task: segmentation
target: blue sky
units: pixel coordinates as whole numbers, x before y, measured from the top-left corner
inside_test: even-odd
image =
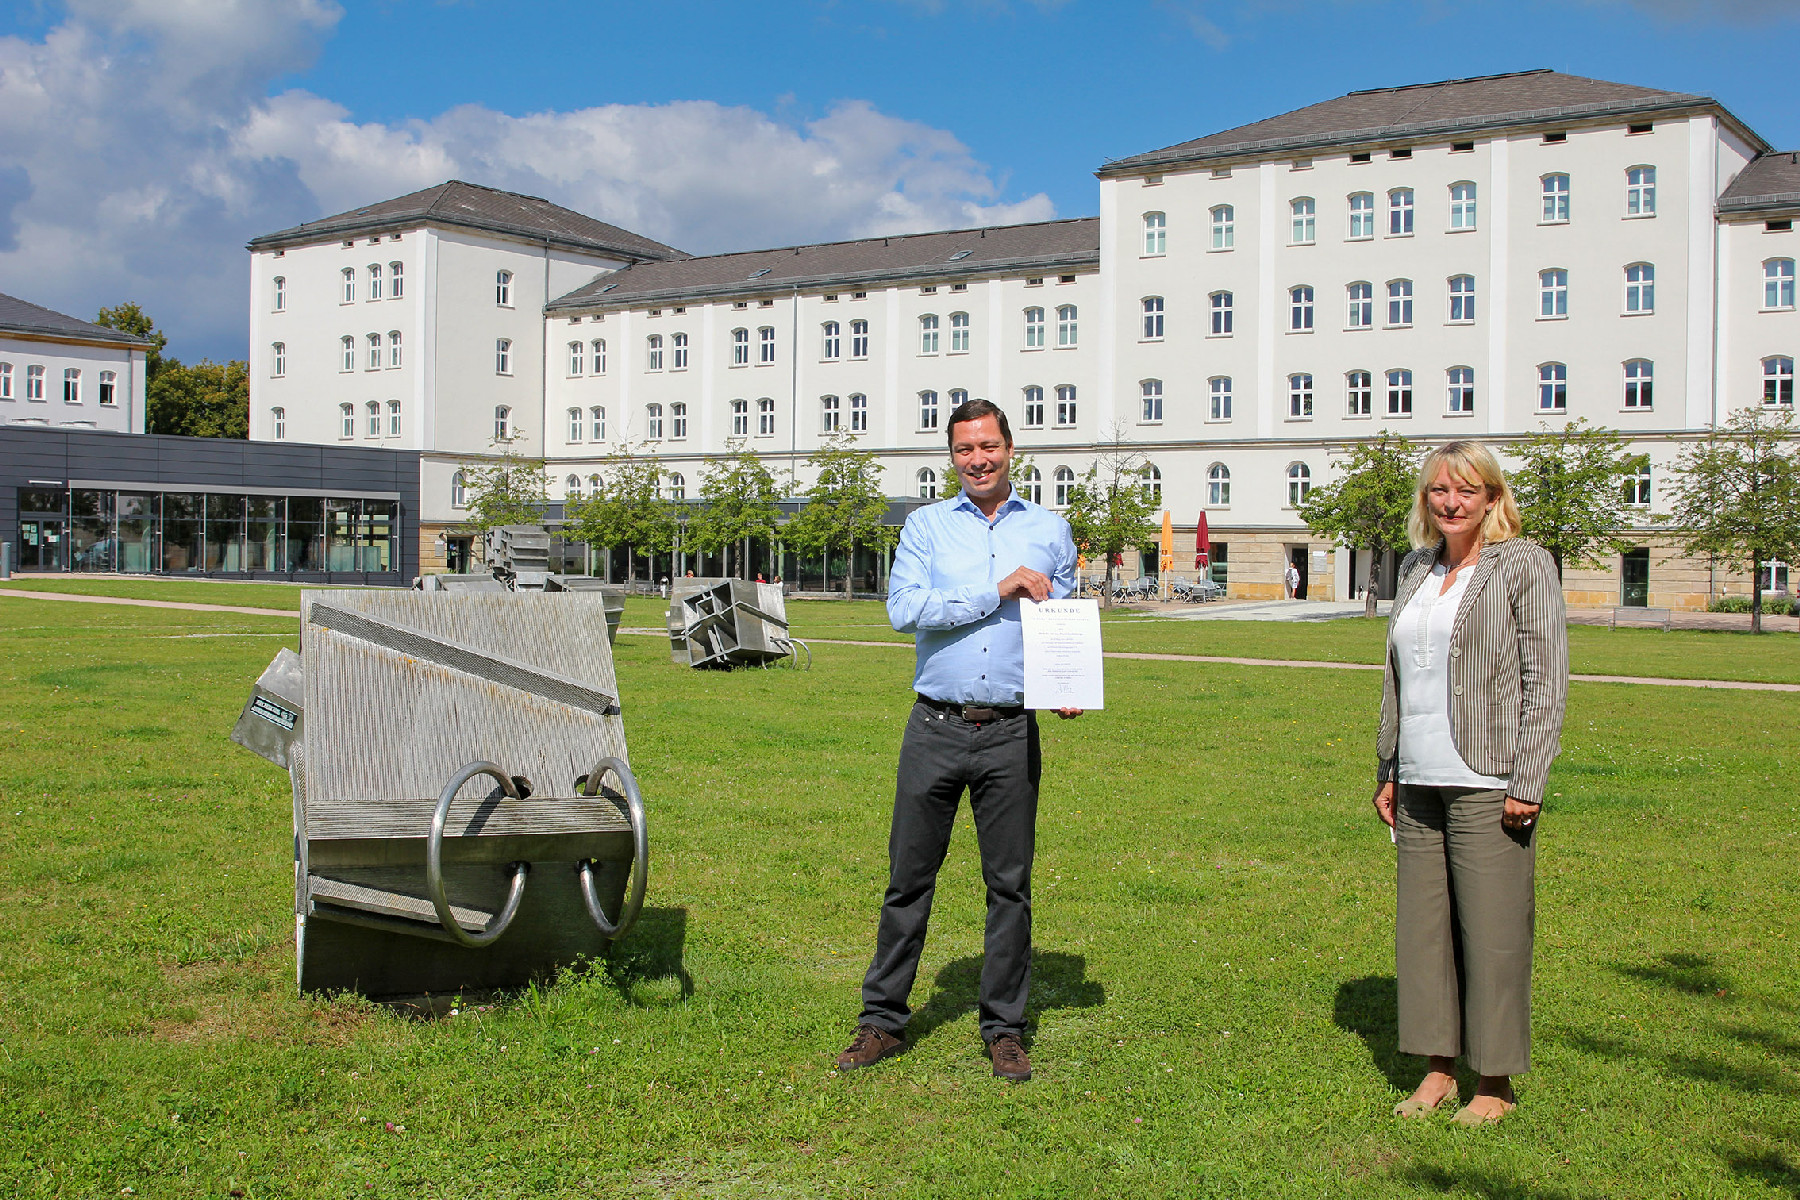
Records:
[[[243,355],[247,237],[456,176],[540,195],[696,252],[1096,211],[1094,168],[1104,161],[1230,127],[1355,89],[1544,66],[1612,80],[1714,95],[1778,147],[1800,147],[1800,116],[1791,87],[1800,34],[1800,0],[1575,0],[1505,3],[1411,0],[767,0],[761,3],[624,4],[472,0],[72,0],[0,6],[0,289],[83,316],[126,297],[145,303],[186,359]]]

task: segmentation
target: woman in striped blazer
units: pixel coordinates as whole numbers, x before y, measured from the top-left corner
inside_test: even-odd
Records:
[[[1408,532],[1416,548],[1404,562],[1392,607],[1379,731],[1375,810],[1392,831],[1397,850],[1396,952],[1400,1051],[1428,1057],[1428,1072],[1416,1092],[1394,1110],[1401,1117],[1424,1116],[1457,1099],[1454,1063],[1462,1055],[1481,1080],[1455,1120],[1464,1125],[1499,1121],[1517,1104],[1509,1078],[1529,1067],[1535,840],[1548,769],[1558,750],[1568,679],[1565,613],[1560,581],[1550,554],[1522,538],[1516,503],[1494,454],[1478,442],[1457,441],[1429,453],[1422,465]]]

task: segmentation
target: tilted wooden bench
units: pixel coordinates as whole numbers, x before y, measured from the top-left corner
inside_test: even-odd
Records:
[[[1612,609],[1609,627],[1657,627],[1666,631],[1670,628],[1671,618],[1671,610],[1667,608],[1657,608],[1626,606],[1619,606]]]

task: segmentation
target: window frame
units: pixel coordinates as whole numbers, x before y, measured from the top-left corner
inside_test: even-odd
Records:
[[[286,374],[287,362],[287,347],[284,341],[271,342],[271,369],[270,374],[272,378],[284,378]]]
[[[1540,176],[1541,211],[1538,225],[1565,225],[1570,223],[1572,210],[1572,185],[1570,175],[1565,172],[1550,172]]]
[[[285,406],[274,406],[270,410],[272,440],[286,440],[286,417]]]
[[[1414,287],[1411,278],[1395,278],[1386,282],[1387,298],[1386,321],[1383,327],[1388,329],[1411,328],[1414,323]]]
[[[1796,261],[1793,257],[1774,256],[1763,260],[1763,272],[1764,298],[1760,311],[1767,312],[1791,311],[1795,310],[1796,282]],[[1785,263],[1785,273],[1780,269]]]
[[[971,321],[969,313],[960,311],[951,313],[949,317],[950,341],[949,354],[966,354],[971,352]]]
[[[1373,373],[1367,369],[1353,368],[1345,373],[1346,419],[1373,419]]]
[[[1143,213],[1143,222],[1145,238],[1143,257],[1164,257],[1167,252],[1167,222],[1166,211],[1151,211]]]
[[[1228,375],[1215,375],[1208,378],[1208,390],[1209,402],[1207,422],[1214,423],[1229,423],[1233,418],[1233,377]]]
[[[1285,420],[1292,421],[1311,421],[1315,414],[1315,401],[1314,376],[1309,372],[1295,372],[1287,376],[1289,410]]]
[[[735,327],[731,332],[730,342],[732,353],[731,361],[729,365],[734,368],[750,366],[750,352],[749,329],[745,327]]]
[[[935,433],[939,430],[941,413],[939,395],[934,389],[922,389],[916,393],[917,405],[917,416],[916,431],[922,433]]]
[[[1209,236],[1209,252],[1226,252],[1235,249],[1235,206],[1231,204],[1213,205],[1209,210],[1210,231]]]
[[[1163,423],[1164,405],[1164,382],[1158,378],[1147,378],[1140,381],[1140,396],[1139,425],[1159,425]]]
[[[842,402],[840,397],[834,394],[825,394],[820,397],[820,433],[827,435],[839,432],[842,428]]]
[[[1635,164],[1626,168],[1626,196],[1624,218],[1629,219],[1654,218],[1657,214],[1657,168],[1652,164]]]
[[[774,365],[777,360],[777,348],[775,327],[769,326],[759,326],[758,331],[758,366]]]
[[[513,340],[509,338],[497,338],[495,344],[495,375],[511,377],[512,373],[511,361]]]
[[[1454,365],[1446,369],[1446,416],[1465,417],[1474,415],[1476,398],[1474,367],[1465,365]]]
[[[1475,231],[1478,227],[1478,186],[1473,180],[1460,180],[1449,184],[1449,232],[1458,233]]]
[[[1449,303],[1447,323],[1454,325],[1473,325],[1476,320],[1476,298],[1475,275],[1466,273],[1449,276],[1446,284]]]
[[[1026,385],[1021,391],[1022,414],[1021,427],[1025,429],[1042,429],[1046,427],[1046,406],[1043,387],[1036,385]]]
[[[1762,407],[1772,409],[1794,406],[1794,357],[1787,355],[1776,354],[1762,357],[1761,361],[1764,381]]]
[[[1374,193],[1369,191],[1351,192],[1347,197],[1348,231],[1345,241],[1372,241],[1375,236],[1375,220]],[[1359,205],[1359,200],[1367,203]]]
[[[1215,462],[1208,465],[1206,479],[1207,485],[1205,508],[1229,508],[1231,504],[1231,474],[1228,466],[1222,462]]]
[[[1414,237],[1416,202],[1415,189],[1408,187],[1398,187],[1388,190],[1388,204],[1389,221],[1386,236],[1392,238]]]
[[[1568,318],[1569,284],[1569,271],[1565,268],[1545,268],[1539,270],[1539,312],[1536,319],[1541,321],[1550,320],[1563,320]]]
[[[1633,412],[1653,411],[1654,405],[1654,360],[1639,357],[1626,360],[1621,364],[1623,385],[1622,411]]]
[[[869,356],[869,321],[862,319],[850,321],[851,352],[849,358],[854,361],[866,360]]]
[[[1314,331],[1316,293],[1312,285],[1294,285],[1288,289],[1290,317],[1287,333],[1310,333]]]
[[[1301,196],[1290,200],[1290,246],[1315,245],[1317,240],[1316,221],[1316,201],[1311,196]]]
[[[1653,263],[1641,261],[1629,264],[1624,269],[1624,306],[1622,315],[1631,316],[1652,315],[1655,311],[1655,268]]]
[[[1290,510],[1298,510],[1304,502],[1312,487],[1310,467],[1305,462],[1298,461],[1288,464],[1286,475],[1288,500],[1286,508]]]
[[[1234,318],[1235,304],[1234,293],[1228,289],[1221,289],[1209,293],[1210,329],[1208,336],[1217,338],[1233,336],[1235,322]]]
[[[1535,411],[1542,413],[1566,413],[1568,385],[1566,362],[1548,361],[1537,365],[1538,381],[1538,403]]]
[[[837,320],[821,322],[821,361],[838,361],[841,356],[842,347],[841,336],[841,325]]]
[[[1142,342],[1159,342],[1165,339],[1165,299],[1161,296],[1146,296],[1141,299],[1142,321]]]
[[[514,307],[512,299],[512,286],[514,279],[514,273],[505,269],[498,269],[495,276],[495,285],[496,307],[509,309]]]
[[[1384,373],[1386,388],[1386,416],[1391,419],[1409,419],[1414,413],[1414,396],[1415,376],[1410,368],[1389,368]]]
[[[767,397],[762,397],[757,400],[757,437],[773,437],[776,433],[776,420],[774,399]]]
[[[940,322],[938,314],[922,314],[917,318],[919,331],[919,345],[918,354],[922,356],[937,356],[940,351]]]
[[[1057,305],[1057,349],[1073,349],[1078,347],[1078,306],[1073,304]]]
[[[1047,348],[1047,333],[1046,310],[1043,306],[1028,306],[1023,310],[1024,326],[1024,350],[1042,350]]]
[[[866,394],[858,392],[848,395],[850,426],[849,430],[852,434],[869,432],[868,403]]]
[[[1055,420],[1053,428],[1064,429],[1075,428],[1078,424],[1078,390],[1075,384],[1057,384],[1056,389],[1056,407],[1054,412]]]
[[[1366,330],[1376,328],[1373,318],[1373,288],[1372,281],[1356,280],[1345,285],[1349,304],[1347,330]],[[1365,294],[1359,296],[1355,290],[1359,288],[1366,289]]]

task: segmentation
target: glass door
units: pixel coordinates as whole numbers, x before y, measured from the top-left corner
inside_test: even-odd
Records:
[[[1625,552],[1622,556],[1621,578],[1622,582],[1622,607],[1646,607],[1648,602],[1649,568],[1649,551],[1646,546]]]
[[[21,517],[19,569],[23,571],[66,571],[67,523],[63,517]]]

